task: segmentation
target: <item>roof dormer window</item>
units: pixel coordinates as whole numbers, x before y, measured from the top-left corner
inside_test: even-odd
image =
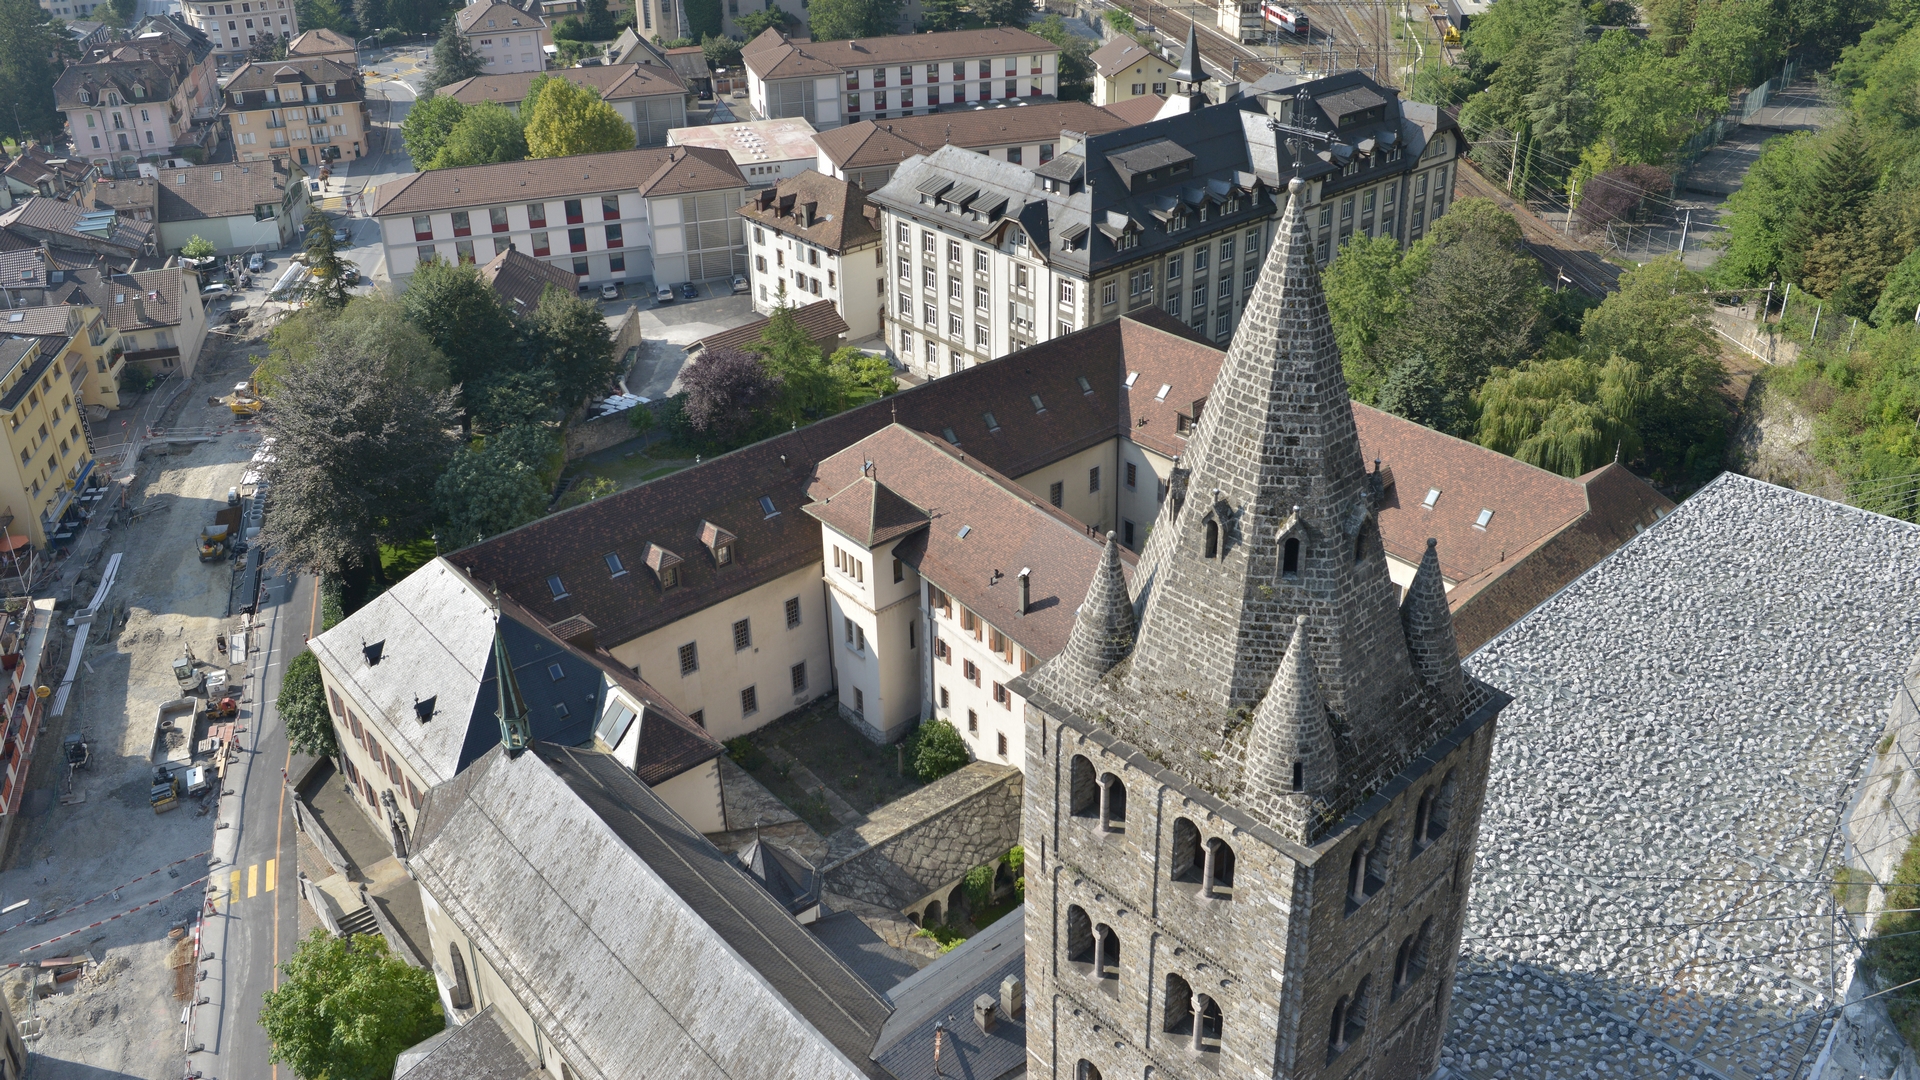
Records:
[[[709,521],[703,521],[701,527],[701,542],[710,551],[716,566],[725,567],[733,562],[733,547],[737,539],[735,535]]]
[[[1422,502],[1422,507],[1429,510],[1433,509],[1436,505],[1442,493],[1440,489],[1436,488],[1430,488]]]

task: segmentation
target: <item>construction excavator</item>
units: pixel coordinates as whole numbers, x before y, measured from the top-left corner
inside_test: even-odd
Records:
[[[225,405],[236,418],[250,418],[258,416],[265,407],[266,401],[259,395],[255,378],[251,376],[248,379],[235,385],[232,392],[227,395],[209,400],[209,404]]]

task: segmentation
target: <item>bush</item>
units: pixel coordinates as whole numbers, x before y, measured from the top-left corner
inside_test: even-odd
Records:
[[[1581,188],[1575,218],[1579,228],[1588,232],[1599,231],[1611,222],[1631,216],[1649,196],[1664,194],[1672,187],[1672,179],[1666,170],[1652,165],[1634,164],[1609,169],[1593,177]]]
[[[963,879],[963,886],[970,909],[976,913],[984,911],[992,901],[993,884],[998,861],[970,869]]]
[[[310,651],[303,650],[288,663],[275,705],[285,726],[290,744],[299,752],[315,757],[330,757],[338,751],[317,657]]]
[[[970,754],[963,738],[952,724],[944,720],[933,720],[921,725],[910,753],[915,773],[922,782],[932,782],[950,774],[969,763]]]
[[[768,760],[765,754],[745,735],[725,741],[724,745],[729,757],[743,769],[752,772],[762,768]]]
[[[1916,836],[1909,844],[1885,892],[1885,909],[1874,924],[1875,937],[1866,944],[1863,961],[1881,989],[1920,979],[1920,911],[1912,910],[1920,907],[1920,836]],[[1886,1000],[1890,1015],[1910,1045],[1920,1044],[1920,988],[1912,986],[1887,994]]]
[[[181,249],[182,256],[191,259],[196,259],[214,255],[216,250],[212,243],[195,233]]]

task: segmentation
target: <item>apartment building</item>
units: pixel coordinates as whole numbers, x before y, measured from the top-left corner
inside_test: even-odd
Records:
[[[300,33],[290,41],[287,47],[287,58],[292,59],[328,59],[358,70],[357,41],[353,38],[324,27]]]
[[[289,41],[300,32],[297,10],[294,0],[239,0],[235,2],[202,3],[195,0],[181,5],[181,13],[186,23],[206,36],[212,44],[217,61],[223,65],[237,65],[245,60],[250,50],[262,39],[276,36]]]
[[[1215,342],[1228,339],[1255,284],[1287,177],[1297,174],[1308,182],[1308,202],[1321,262],[1356,231],[1413,242],[1446,206],[1459,134],[1442,112],[1400,103],[1394,91],[1353,72],[1300,84],[1289,93],[1244,96],[1137,126],[1084,137],[1068,132],[1052,161],[1030,170],[949,146],[902,165],[888,184],[872,194],[891,247],[891,301],[882,319],[894,354],[928,376],[940,376],[1148,306],[1158,306]],[[1269,120],[1317,126],[1326,149],[1299,154],[1270,126]]]
[[[827,42],[796,41],[770,28],[742,49],[750,100],[756,114],[769,118],[804,117],[820,131],[864,119],[879,119],[922,114],[941,107],[1056,96],[1059,49],[1044,39],[1019,29],[997,28]]]
[[[1049,163],[1057,152],[1063,130],[1095,135],[1130,126],[1126,121],[1085,102],[1020,100],[882,121],[862,120],[820,133],[815,138],[818,172],[851,181],[870,192],[884,186],[902,161],[917,155],[930,153],[948,144],[1032,168]]]
[[[1168,97],[1173,73],[1177,65],[1151,48],[1124,34],[1116,34],[1113,39],[1092,53],[1088,59],[1094,70],[1092,104],[1104,107],[1147,96]]]
[[[769,315],[778,305],[830,300],[846,324],[848,341],[860,341],[878,335],[885,290],[885,253],[882,249],[878,210],[868,204],[858,186],[810,171],[758,191],[739,212],[749,227],[750,284],[756,311]]]
[[[81,411],[83,387],[93,366],[88,359],[90,324],[85,309],[57,306],[8,313],[0,326],[0,414],[5,415],[6,464],[0,467],[0,502],[14,518],[9,529],[40,549],[71,537],[71,522],[79,513],[78,498],[94,463]]]
[[[634,130],[636,147],[655,147],[669,144],[669,132],[686,124],[687,87],[675,73],[663,67],[635,63],[631,64],[556,69],[551,75],[595,90]],[[493,102],[518,115],[532,81],[544,73],[534,70],[497,74],[485,74],[450,84],[436,92],[469,105]]]
[[[217,135],[208,120],[217,97],[211,51],[197,59],[190,50],[159,34],[95,50],[87,59],[63,69],[54,86],[55,105],[65,114],[74,155],[122,173],[131,173],[134,161],[187,152],[200,153],[211,149]]]
[[[305,171],[284,157],[177,169],[160,169],[154,179],[142,181],[155,188],[160,250],[177,253],[196,235],[209,242],[220,255],[280,249],[293,243],[303,225],[310,203]]]
[[[682,127],[668,132],[667,145],[705,147],[727,152],[750,185],[768,185],[813,169],[817,156],[816,133],[811,124],[800,118],[781,119]]]
[[[483,74],[493,75],[520,72],[539,72],[545,69],[546,48],[551,42],[549,31],[540,17],[498,0],[482,0],[459,9],[454,15],[457,32],[466,38],[483,63]]]
[[[245,63],[226,84],[224,113],[237,157],[243,162],[276,159],[312,168],[345,158],[359,159],[368,150],[370,123],[363,82],[355,68],[330,59],[290,59],[277,61]]]

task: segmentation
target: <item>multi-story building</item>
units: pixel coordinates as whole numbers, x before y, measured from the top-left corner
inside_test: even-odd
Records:
[[[1088,61],[1094,69],[1092,104],[1104,107],[1147,96],[1170,97],[1169,90],[1176,64],[1128,35],[1116,34],[1113,39],[1090,55]]]
[[[454,15],[457,32],[464,37],[483,63],[483,74],[491,75],[518,72],[539,72],[545,69],[545,49],[551,42],[549,31],[540,17],[500,0],[480,0],[459,9]]]
[[[738,213],[748,222],[750,281],[756,310],[766,315],[785,302],[804,304],[821,299],[831,300],[848,328],[848,340],[861,341],[880,333],[879,313],[884,301],[885,256],[878,227],[878,210],[868,205],[859,187],[810,171],[756,192]]]
[[[860,120],[922,114],[942,107],[1054,96],[1057,92],[1058,48],[1044,39],[1019,29],[1001,28],[826,42],[795,41],[770,28],[742,49],[751,105],[757,115],[770,118],[803,117],[821,130]]]
[[[287,57],[291,59],[327,59],[358,70],[357,43],[355,39],[330,29],[322,27],[300,33],[290,41],[287,47]]]
[[[296,7],[294,0],[240,0],[233,2],[206,3],[193,0],[182,5],[182,13],[187,23],[210,39],[218,63],[224,66],[237,66],[245,60],[250,50],[263,38],[276,37],[289,41],[300,32]]]
[[[216,138],[208,110],[217,97],[210,50],[197,59],[190,49],[156,32],[151,36],[93,51],[87,59],[63,69],[54,86],[56,105],[65,114],[75,156],[129,174],[135,161],[183,153],[205,153]]]
[[[360,158],[368,150],[369,117],[362,78],[354,68],[329,59],[289,60],[245,63],[226,84],[223,111],[239,161],[262,161],[273,158],[311,168],[345,158]]]
[[[263,161],[255,160],[180,169],[162,169],[154,179],[145,181],[157,188],[159,247],[164,252],[178,252],[196,235],[207,241],[221,254],[277,250],[293,243],[304,223],[310,200],[305,171],[282,156]]]
[[[80,512],[76,499],[85,485],[94,460],[81,411],[85,383],[93,368],[88,351],[106,342],[106,333],[94,324],[86,309],[61,305],[32,309],[9,316],[0,337],[0,404],[8,452],[5,465],[0,466],[0,502],[14,518],[10,528],[38,548],[65,541],[71,534],[70,520]]]
[[[818,172],[854,182],[870,192],[884,186],[901,162],[950,144],[1031,168],[1046,164],[1056,155],[1063,130],[1095,135],[1130,126],[1106,111],[1083,102],[1022,100],[978,108],[903,117],[885,121],[860,120],[816,135]]]
[[[1306,180],[1318,258],[1323,262],[1355,232],[1413,242],[1446,204],[1460,136],[1440,111],[1399,102],[1394,91],[1352,72],[1300,84],[1290,94],[1243,96],[1130,128],[1084,137],[1068,131],[1052,161],[1030,170],[949,146],[902,165],[888,184],[872,194],[893,252],[885,336],[898,357],[930,376],[944,374],[1153,304],[1215,341],[1227,340],[1253,289],[1277,211],[1275,194],[1292,174]],[[1317,130],[1319,135],[1283,137],[1276,122]]]
[[[699,148],[648,149],[437,170],[411,174],[383,185],[372,215],[379,221],[390,275],[398,282],[410,277],[422,260],[436,258],[485,264],[509,246],[571,271],[581,283],[654,279],[666,282],[723,278],[746,271],[740,219],[736,215],[746,184],[726,153]]]
[[[667,145],[707,147],[727,152],[750,185],[769,185],[813,169],[817,155],[814,129],[806,120],[799,118],[682,127],[668,132]]]
[[[654,147],[669,144],[669,132],[686,124],[686,88],[679,76],[664,67],[634,64],[555,69],[552,75],[595,90],[635,131],[635,146]],[[531,83],[543,73],[537,70],[498,74],[485,74],[443,86],[437,93],[470,105],[490,102],[499,104],[518,115]]]

